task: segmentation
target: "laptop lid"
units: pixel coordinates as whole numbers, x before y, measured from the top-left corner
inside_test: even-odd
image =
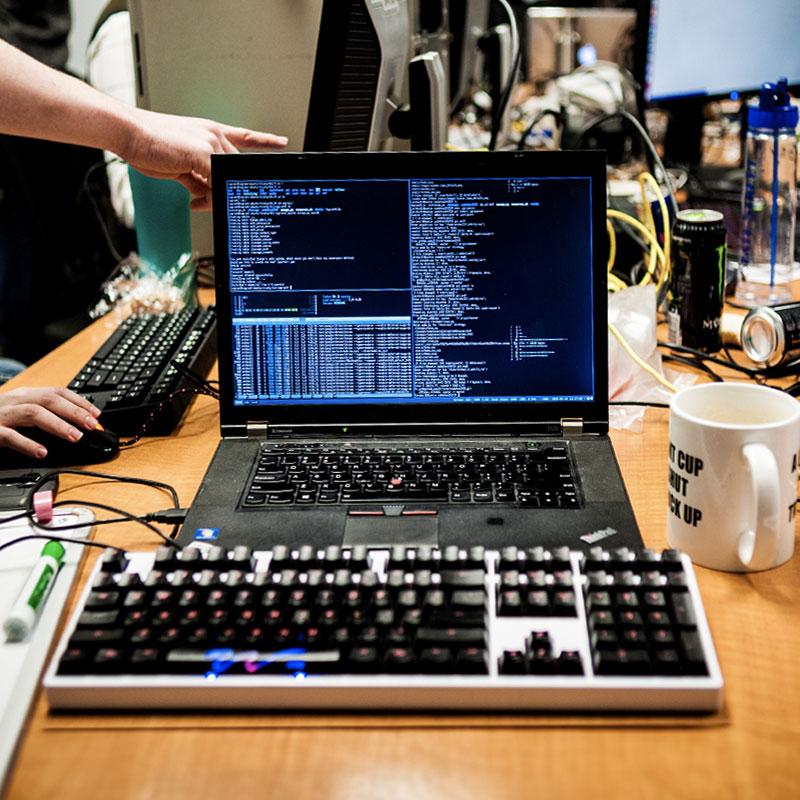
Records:
[[[265,425],[282,433],[375,434],[478,432],[503,434],[560,433],[565,420],[581,420],[584,432],[607,433],[607,314],[604,153],[574,152],[522,152],[286,153],[213,156],[212,165],[222,436],[244,435],[249,425]]]

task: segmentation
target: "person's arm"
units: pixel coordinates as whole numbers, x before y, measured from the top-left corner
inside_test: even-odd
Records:
[[[236,152],[240,149],[281,149],[287,142],[285,137],[235,127],[204,119],[163,114],[130,107],[98,91],[77,79],[43,65],[0,39],[0,132],[94,147],[112,151],[143,173],[152,177],[173,179],[182,183],[194,197],[191,205],[195,208],[209,207],[210,154]]]
[[[22,388],[0,393],[0,448],[6,447],[34,458],[44,458],[47,453],[45,447],[20,433],[17,428],[36,427],[73,442],[82,438],[83,431],[95,429],[100,411],[83,397],[65,388]]]

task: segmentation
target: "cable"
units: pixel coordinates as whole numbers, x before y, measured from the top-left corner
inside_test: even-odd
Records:
[[[36,520],[33,504],[34,495],[54,476],[69,474],[146,486],[164,491],[170,495],[175,511],[181,510],[177,491],[169,484],[155,480],[73,469],[52,470],[41,475],[31,488],[26,499],[26,514],[31,525],[39,529],[48,530]],[[94,524],[101,525],[128,521],[137,522],[150,530],[176,548],[183,549],[183,545],[178,544],[174,539],[179,529],[180,521],[169,520],[174,523],[172,533],[168,536],[151,524],[147,518],[139,517],[122,509],[97,502],[80,500],[54,502],[53,507],[57,507],[77,503],[118,514],[122,518],[109,520],[97,520]],[[67,530],[84,526],[84,523],[72,526],[63,526],[59,530]]]
[[[709,375],[714,382],[722,382],[725,380],[716,373],[705,363],[695,358],[679,356],[672,354],[663,354],[662,360],[685,365],[699,370]]]
[[[635,116],[624,110],[620,110],[603,114],[590,122],[580,131],[575,140],[574,148],[579,149],[585,137],[593,130],[608,121],[615,119],[621,119],[626,121],[636,130],[647,149],[655,166],[660,170],[662,178],[669,190],[669,201],[676,216],[678,211],[677,201],[675,196],[676,192],[672,178],[664,166],[649,135],[639,120]]]
[[[494,0],[502,6],[508,17],[511,34],[513,56],[511,68],[504,88],[501,94],[497,109],[493,109],[491,130],[488,148],[491,151],[495,150],[502,120],[512,92],[515,77],[519,68],[521,60],[521,47],[516,17],[507,0]]]
[[[613,401],[608,403],[611,406],[638,406],[662,408],[668,408],[671,406],[667,403],[663,403],[644,401]]]
[[[517,150],[524,150],[525,143],[535,127],[545,116],[552,115],[558,125],[563,126],[564,122],[564,116],[561,111],[554,109],[543,109],[536,114],[520,138],[517,144]]]
[[[47,535],[43,534],[28,534],[8,541],[0,544],[0,551],[19,543],[30,540],[56,541],[72,543],[83,546],[115,550],[122,553],[127,551],[114,545],[82,539],[76,539],[68,537],[64,537],[48,533]],[[85,527],[87,523],[83,523],[81,527]]]
[[[186,367],[178,361],[173,359],[170,364],[185,377],[195,384],[198,389],[202,390],[202,392],[219,400],[219,392],[210,384],[212,383]]]
[[[99,161],[90,166],[84,176],[82,184],[82,189],[86,194],[90,201],[96,218],[106,243],[113,258],[118,262],[122,261],[123,257],[117,250],[113,242],[109,231],[100,209],[89,185],[89,178],[100,168],[116,162],[123,163],[121,159],[115,158],[107,162],[104,160]]]
[[[219,402],[219,392],[211,386],[201,388],[197,386],[192,387],[184,386],[172,392],[162,399],[149,413],[138,430],[130,439],[120,442],[120,448],[128,448],[134,445],[142,438],[166,405],[176,398],[183,394],[200,395],[208,395]],[[191,371],[187,370],[184,374],[188,375]],[[197,379],[195,373],[190,374]]]
[[[615,231],[611,220],[607,218],[607,230],[609,238],[609,256],[607,262],[607,270],[610,274],[616,259],[616,252],[617,248]]]
[[[678,388],[665,378],[642,359],[632,348],[613,324],[609,321],[608,329],[617,340],[627,355],[643,369],[660,383],[672,392],[677,392]]]
[[[656,258],[661,261],[662,269],[662,274],[668,269],[664,252],[653,233],[642,223],[637,219],[626,213],[613,209],[607,209],[607,216],[625,223],[633,227],[646,238],[649,243],[656,254]],[[647,274],[652,281],[658,286],[663,285],[663,280],[659,279],[649,268]],[[647,277],[643,282],[648,282]]]
[[[699,357],[705,361],[729,368],[747,375],[752,378],[768,375],[767,370],[762,370],[749,368],[732,361],[729,361],[715,357],[696,349],[659,340],[656,346],[666,348],[681,353],[687,353]]]
[[[664,196],[658,183],[650,173],[642,172],[638,177],[641,190],[642,204],[648,226],[657,239],[657,228],[653,217],[651,205],[647,193],[648,183],[656,196],[662,220],[662,227],[664,244],[663,245],[665,268],[660,277],[657,286],[658,290],[665,285],[671,271],[671,231],[670,220]],[[655,259],[651,249],[651,262]]]

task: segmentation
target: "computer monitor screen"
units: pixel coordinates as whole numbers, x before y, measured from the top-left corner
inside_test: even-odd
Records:
[[[774,81],[780,76],[787,76],[791,84],[800,83],[800,0],[654,0],[644,4],[647,35],[644,84],[644,98],[648,103],[695,96],[719,96],[755,90],[765,81]]]
[[[398,404],[589,402],[594,399],[593,338],[592,178],[500,175],[493,177],[394,177],[323,179],[228,179],[225,187],[235,406],[357,403]]]

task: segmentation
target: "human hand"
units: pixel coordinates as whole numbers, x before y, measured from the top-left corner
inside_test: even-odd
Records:
[[[0,447],[6,447],[30,457],[43,458],[48,454],[45,447],[18,432],[15,428],[26,427],[36,427],[72,442],[78,441],[83,435],[82,430],[95,430],[100,411],[86,399],[65,388],[21,388],[0,394]]]
[[[191,207],[196,210],[211,208],[210,190],[211,154],[235,153],[242,149],[281,149],[288,143],[286,137],[231,126],[206,119],[165,114],[138,109],[130,109],[134,116],[132,132],[118,154],[132,166],[143,174],[154,178],[178,180],[193,196]]]

